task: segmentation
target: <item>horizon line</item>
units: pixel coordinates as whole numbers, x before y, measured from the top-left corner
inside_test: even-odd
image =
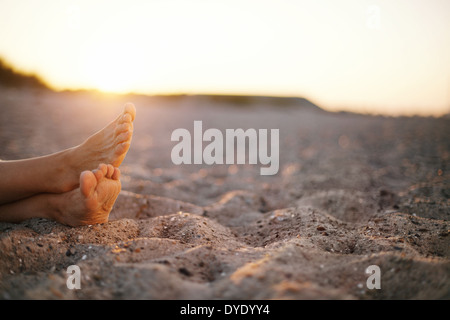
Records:
[[[365,107],[361,105],[355,106],[347,105],[343,107],[339,105],[329,106],[325,106],[321,103],[314,102],[314,100],[304,95],[268,93],[266,94],[257,91],[253,92],[243,92],[236,91],[232,92],[208,91],[177,91],[173,90],[154,92],[150,90],[146,92],[129,90],[114,90],[110,91],[92,87],[65,87],[59,88],[51,83],[38,73],[33,71],[29,72],[15,66],[0,55],[0,66],[8,68],[18,76],[26,78],[34,78],[49,90],[56,93],[73,92],[73,93],[84,92],[99,94],[107,96],[127,96],[164,97],[187,96],[211,96],[234,97],[275,98],[298,99],[303,99],[324,111],[334,113],[346,113],[375,116],[396,117],[426,117],[441,118],[450,115],[450,104],[447,110],[439,113],[417,113],[419,112],[405,113],[401,112],[397,113],[388,113],[380,111],[370,111]],[[382,108],[384,106],[376,105],[372,109]],[[429,106],[419,108],[425,110],[429,109]],[[4,87],[9,85],[5,84],[0,83]],[[39,90],[44,88],[35,88]]]

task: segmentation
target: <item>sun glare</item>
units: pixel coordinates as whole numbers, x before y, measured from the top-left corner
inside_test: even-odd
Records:
[[[143,41],[135,31],[129,28],[116,29],[115,24],[105,22],[103,25],[95,30],[85,42],[78,61],[82,73],[82,77],[86,86],[108,92],[123,93],[133,91],[138,83],[143,82],[143,69],[145,59],[150,57],[144,57],[143,45]]]
[[[93,48],[89,55],[82,64],[89,86],[99,89],[106,92],[115,92],[122,93],[130,89],[130,79],[131,77],[129,69],[119,62],[125,60],[125,49],[116,47],[112,44],[103,44]],[[130,67],[134,69],[138,68],[140,62],[137,60],[128,61],[127,66],[134,64]]]

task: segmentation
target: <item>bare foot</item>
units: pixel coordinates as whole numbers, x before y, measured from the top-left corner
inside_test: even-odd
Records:
[[[133,128],[133,122],[135,118],[136,112],[135,106],[131,103],[126,103],[123,111],[117,118],[102,129],[90,137],[80,145],[70,149],[66,156],[67,164],[63,177],[59,177],[60,192],[67,192],[79,186],[79,177],[80,173],[86,170],[93,170],[101,163],[110,164],[115,167],[119,167],[129,150],[132,138]]]
[[[27,159],[0,162],[0,176],[3,182],[0,186],[0,205],[8,204],[44,193],[59,194],[71,191],[79,187],[81,173],[86,170],[95,170],[102,162],[117,167],[121,164],[130,146],[133,130],[133,123],[136,113],[136,109],[132,103],[126,103],[123,111],[116,119],[78,146],[48,155]]]
[[[120,173],[119,169],[110,165],[100,164],[97,170],[91,171],[83,171],[80,176],[79,180],[80,187],[69,192],[57,195],[56,204],[58,215],[53,218],[61,223],[72,226],[76,226],[103,223],[107,222],[110,213],[121,189],[120,177]]]

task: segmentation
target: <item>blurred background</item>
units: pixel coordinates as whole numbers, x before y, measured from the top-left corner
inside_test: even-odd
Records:
[[[329,112],[339,110],[371,114],[439,116],[450,112],[450,2],[446,0],[319,0],[254,0],[238,1],[184,0],[116,1],[66,0],[62,1],[0,0],[0,57],[2,61],[2,83],[11,78],[12,71],[36,75],[44,84],[55,90],[95,89],[105,92],[150,94],[218,94],[305,97]]]
[[[278,299],[283,298],[448,299],[450,290],[449,271],[450,243],[450,0],[191,0],[104,1],[66,0],[0,0],[0,160],[12,160],[41,156],[76,146],[118,116],[126,102],[132,101],[137,108],[132,145],[120,167],[122,189],[111,215],[114,221],[101,227],[65,229],[50,222],[40,221],[0,226],[0,298],[149,298]],[[201,120],[203,129],[279,129],[279,172],[273,176],[260,176],[261,164],[174,165],[170,154],[177,142],[171,141],[172,131],[183,127],[192,133],[195,120]],[[83,289],[66,297],[66,266],[80,263],[86,279]],[[365,290],[366,267],[377,264],[383,271],[382,290]]]

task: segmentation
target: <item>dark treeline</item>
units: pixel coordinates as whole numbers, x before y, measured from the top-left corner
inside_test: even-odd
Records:
[[[16,71],[10,66],[0,58],[0,86],[11,87],[28,87],[33,88],[48,89],[48,86],[40,79],[35,75],[29,75],[21,73]]]

